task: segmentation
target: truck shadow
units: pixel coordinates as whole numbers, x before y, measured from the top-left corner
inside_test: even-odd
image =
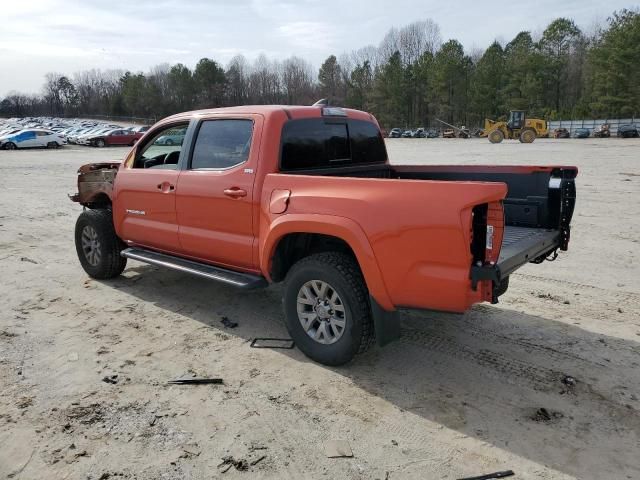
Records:
[[[568,323],[498,307],[478,305],[465,315],[410,311],[402,314],[403,334],[400,340],[381,349],[376,347],[349,365],[331,370],[349,379],[361,389],[397,407],[396,415],[415,415],[529,460],[581,478],[640,478],[640,461],[637,455],[640,428],[640,343],[598,334]],[[261,291],[245,292],[148,266],[134,266],[126,271],[127,276],[107,283],[143,301],[247,340],[257,337],[289,337],[282,321],[281,290],[276,286]],[[424,422],[409,422],[413,427],[400,429],[392,425],[392,419],[378,417],[370,419],[398,442],[416,448],[428,443],[430,434]],[[297,362],[311,362],[296,349],[279,351]],[[239,323],[236,329],[222,329],[221,315]]]

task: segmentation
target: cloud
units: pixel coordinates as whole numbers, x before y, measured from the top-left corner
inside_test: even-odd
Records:
[[[337,34],[335,27],[322,22],[312,21],[297,21],[282,25],[277,28],[278,33],[282,37],[294,47],[298,47],[302,49],[319,50],[329,51],[334,47]]]

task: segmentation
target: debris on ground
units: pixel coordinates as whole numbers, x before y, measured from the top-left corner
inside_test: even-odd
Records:
[[[224,316],[222,316],[221,321],[225,328],[235,328],[239,325],[237,324],[239,323],[231,321],[228,317]]]
[[[24,409],[28,407],[33,405],[33,398],[24,396],[20,398],[16,404],[17,408]]]
[[[109,384],[117,384],[118,382],[118,375],[116,374],[112,374],[114,375],[109,375],[102,378],[102,381]]]
[[[252,348],[262,348],[285,349],[293,349],[295,346],[294,340],[290,339],[266,338],[254,338],[249,346]]]
[[[222,458],[222,462],[217,467],[220,468],[222,473],[225,473],[233,467],[239,471],[244,471],[248,470],[249,466],[247,460],[243,459],[236,459],[232,456],[226,456]]]
[[[575,378],[571,376],[567,375],[568,376],[563,377],[562,382],[566,386],[571,388],[575,386],[577,382]]]
[[[266,458],[266,455],[264,455],[255,460],[250,463],[251,466],[255,466],[256,465],[260,462]]]
[[[24,257],[20,257],[20,261],[25,262],[31,263],[34,264],[38,264],[38,262],[32,259],[22,256]]]
[[[167,382],[168,384],[183,385],[193,385],[216,384],[222,384],[224,383],[222,378],[187,378],[185,379],[177,379],[171,380]]]
[[[329,440],[324,443],[326,456],[329,458],[354,457],[350,446],[348,442],[343,440]]]
[[[516,475],[511,469],[506,471],[496,472],[488,474],[480,475],[481,476],[468,477],[457,479],[460,480],[487,480],[504,478]]]
[[[549,410],[543,407],[541,407],[529,418],[536,422],[546,423],[550,423],[559,420],[565,416],[560,412]]]

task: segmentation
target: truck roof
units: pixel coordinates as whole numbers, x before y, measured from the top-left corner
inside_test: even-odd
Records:
[[[196,110],[187,112],[183,112],[166,118],[162,121],[176,120],[203,116],[225,114],[260,114],[266,117],[285,113],[289,119],[316,118],[322,116],[323,108],[327,107],[317,106],[268,105],[245,105],[243,106],[225,107],[219,108]],[[348,118],[366,120],[375,122],[375,118],[370,113],[352,109],[337,107],[328,107],[329,108],[338,108],[344,112]]]

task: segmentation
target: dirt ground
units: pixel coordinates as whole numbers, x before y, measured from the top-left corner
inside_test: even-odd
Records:
[[[484,140],[399,140],[387,142],[394,163],[572,164],[581,168],[570,249],[554,263],[526,266],[513,275],[510,289],[497,306],[479,305],[463,316],[420,311],[403,313],[403,338],[382,349],[376,347],[346,367],[328,368],[311,362],[297,350],[251,349],[248,341],[255,337],[287,337],[282,320],[280,287],[245,292],[131,261],[122,278],[101,282],[88,279],[78,263],[73,243],[73,227],[80,208],[65,197],[75,191],[75,170],[85,162],[123,158],[124,149],[63,148],[57,151],[0,151],[0,479],[209,479],[213,478],[450,479],[512,469],[518,479],[640,479],[640,140],[538,140],[530,146],[508,141],[496,146]],[[224,385],[169,386],[167,380],[189,375],[224,377]],[[348,440],[354,458],[326,458],[324,446],[328,440]],[[232,330],[221,325],[223,315],[240,325]]]

